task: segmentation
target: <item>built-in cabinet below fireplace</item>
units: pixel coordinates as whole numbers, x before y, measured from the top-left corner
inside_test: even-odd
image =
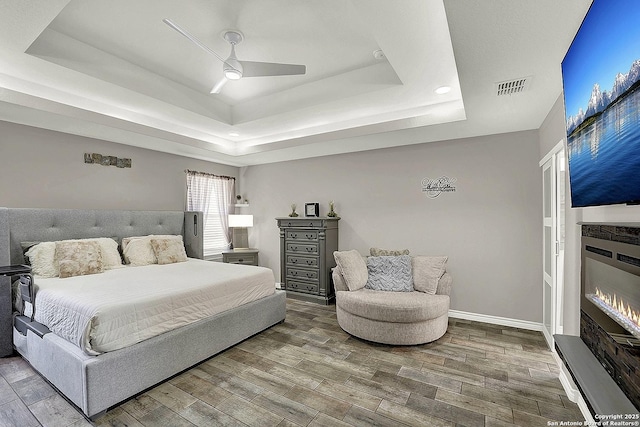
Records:
[[[583,224],[581,244],[581,302],[580,337],[556,336],[556,348],[580,390],[593,416],[632,413],[637,414],[640,406],[640,322],[640,225],[592,224]]]

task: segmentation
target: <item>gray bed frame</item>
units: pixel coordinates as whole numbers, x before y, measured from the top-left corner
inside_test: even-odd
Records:
[[[88,417],[94,419],[102,415],[107,409],[264,330],[285,320],[285,293],[277,290],[274,295],[267,297],[147,340],[126,348],[96,356],[88,356],[79,348],[52,333],[41,334],[29,328],[24,335],[13,328],[13,344],[16,350],[44,377]],[[0,208],[0,265],[24,264],[21,242],[52,241],[77,238],[112,237],[119,241],[123,237],[154,234],[183,234],[188,257],[202,258],[202,214],[198,212],[166,211],[116,211]]]

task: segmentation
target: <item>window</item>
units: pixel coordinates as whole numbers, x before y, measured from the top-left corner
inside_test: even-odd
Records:
[[[233,199],[235,192],[235,178],[192,171],[187,171],[187,210],[203,212],[204,220],[203,247],[205,260],[220,260],[222,251],[229,249],[231,241],[228,224],[228,215],[233,205]]]

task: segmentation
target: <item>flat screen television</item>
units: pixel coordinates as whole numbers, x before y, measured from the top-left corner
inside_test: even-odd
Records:
[[[594,0],[562,63],[562,69],[567,135],[567,147],[572,207],[578,207],[617,204],[640,204],[640,0]]]

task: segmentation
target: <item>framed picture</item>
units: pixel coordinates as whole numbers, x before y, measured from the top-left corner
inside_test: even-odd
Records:
[[[319,203],[305,203],[305,216],[310,217],[318,217],[319,215]]]

